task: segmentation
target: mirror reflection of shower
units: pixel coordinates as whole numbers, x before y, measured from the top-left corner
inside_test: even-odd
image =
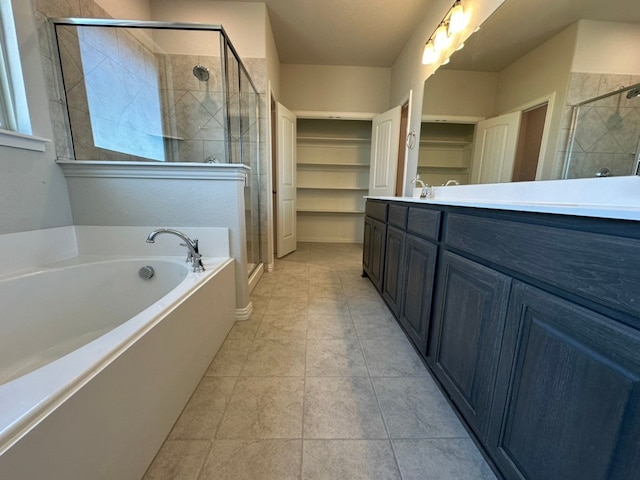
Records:
[[[199,64],[194,66],[192,71],[194,76],[200,81],[202,82],[206,82],[209,80],[210,76],[210,72],[208,68],[202,65]]]
[[[622,86],[615,90],[579,103],[573,106],[573,116],[562,178],[578,178],[629,175],[639,175],[640,161],[640,97],[640,83],[628,86]]]

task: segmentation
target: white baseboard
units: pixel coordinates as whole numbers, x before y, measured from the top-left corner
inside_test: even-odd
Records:
[[[244,321],[249,319],[250,318],[253,311],[253,306],[252,302],[249,302],[247,306],[243,308],[236,308],[236,321]]]

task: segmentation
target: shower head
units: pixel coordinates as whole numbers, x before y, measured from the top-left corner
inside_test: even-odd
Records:
[[[206,82],[208,81],[210,77],[210,73],[208,68],[204,66],[198,64],[198,65],[194,66],[192,71],[194,76],[200,81],[202,82]]]
[[[626,98],[629,99],[640,96],[640,88],[633,88],[627,92]]]

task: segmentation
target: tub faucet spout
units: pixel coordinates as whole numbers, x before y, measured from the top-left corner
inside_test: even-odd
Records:
[[[191,264],[194,272],[202,272],[205,270],[201,259],[201,254],[199,253],[198,240],[196,239],[191,239],[186,235],[178,230],[166,228],[161,228],[151,232],[148,236],[146,240],[147,243],[154,243],[157,235],[165,233],[175,235],[185,242],[180,245],[186,246],[188,250],[187,262]]]

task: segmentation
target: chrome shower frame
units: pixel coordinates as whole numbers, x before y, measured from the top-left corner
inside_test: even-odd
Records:
[[[567,180],[573,151],[573,146],[575,138],[580,107],[615,95],[620,95],[626,92],[630,92],[635,89],[639,93],[635,95],[626,94],[628,99],[640,96],[640,82],[626,87],[622,87],[617,90],[591,98],[571,106],[572,110],[572,116],[571,120],[567,146],[561,178]],[[635,175],[640,175],[640,137],[636,151],[636,157],[632,174]]]

